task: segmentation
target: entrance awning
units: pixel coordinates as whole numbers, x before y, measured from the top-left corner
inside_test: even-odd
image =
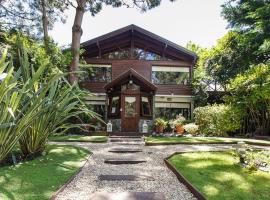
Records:
[[[157,89],[157,87],[141,75],[133,69],[132,68],[121,74],[109,83],[104,86],[105,90],[107,91],[111,91],[120,86],[127,83],[131,80],[137,85],[139,85],[144,91],[155,92]]]

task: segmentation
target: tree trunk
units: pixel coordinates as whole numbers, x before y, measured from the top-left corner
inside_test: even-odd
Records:
[[[41,0],[42,10],[42,25],[43,29],[44,43],[45,49],[48,50],[49,35],[48,32],[48,22],[49,24],[48,20],[46,8],[46,4],[45,1],[47,0]]]
[[[75,17],[72,29],[72,43],[71,47],[72,55],[72,60],[70,66],[70,73],[69,80],[72,85],[77,83],[78,82],[78,78],[76,74],[74,73],[78,70],[79,64],[79,57],[80,45],[80,41],[82,33],[82,28],[81,28],[84,12],[85,7],[86,3],[86,0],[77,0],[77,5]]]

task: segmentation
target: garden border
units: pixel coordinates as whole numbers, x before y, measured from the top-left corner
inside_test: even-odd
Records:
[[[107,143],[108,142],[108,138],[106,141],[92,141],[78,140],[50,140],[49,138],[49,142],[77,142],[88,143],[86,142],[91,143]]]
[[[207,200],[207,198],[191,184],[182,174],[178,171],[177,170],[168,160],[175,155],[180,154],[187,153],[187,152],[176,152],[171,155],[165,158],[164,161],[166,165],[176,176],[179,182],[180,182],[186,186],[195,197],[199,200]]]
[[[65,188],[66,190],[67,185],[73,181],[77,175],[81,172],[83,168],[86,164],[87,162],[93,154],[93,153],[89,151],[90,153],[90,154],[87,158],[85,162],[73,176],[71,176],[71,178],[66,181],[57,191],[55,191],[49,199],[50,200],[54,200],[56,199],[58,194],[61,193]]]
[[[149,142],[145,141],[145,146],[151,146],[168,145],[195,145],[212,144],[226,144],[230,145],[233,144],[237,144],[238,142],[239,141],[231,142]],[[264,146],[270,146],[270,144],[262,143],[250,142],[244,141],[245,143],[249,145]]]

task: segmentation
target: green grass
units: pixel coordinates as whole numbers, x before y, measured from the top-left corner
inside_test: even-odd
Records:
[[[268,145],[270,146],[270,141],[264,140],[249,139],[241,138],[233,138],[213,137],[154,137],[150,136],[145,138],[146,144],[150,144],[148,145],[155,144],[165,144],[163,145],[170,144],[194,144],[192,143],[198,144],[217,143],[228,143],[228,144],[232,143],[236,143],[240,141],[243,141],[249,144]]]
[[[0,200],[48,200],[52,195],[56,191],[78,171],[80,167],[82,167],[86,160],[90,152],[82,148],[66,145],[48,145],[47,150],[46,148],[47,155],[39,157],[33,160],[21,163],[15,166],[10,166],[0,167]]]
[[[76,142],[74,141],[81,142],[107,142],[108,138],[107,136],[92,136],[76,135],[56,135],[58,136],[53,136],[49,137],[49,140],[52,141],[60,141],[58,142],[65,141],[71,141]]]
[[[261,200],[268,200],[270,192],[270,174],[262,171],[250,171],[241,167],[238,163],[238,160],[233,156],[231,152],[196,152],[194,153],[188,153],[178,154],[170,158],[169,162],[175,166],[177,170],[189,180],[207,199],[212,200],[252,200],[256,199]]]

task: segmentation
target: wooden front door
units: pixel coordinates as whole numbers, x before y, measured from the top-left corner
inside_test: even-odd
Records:
[[[121,116],[122,122],[121,120],[122,128],[122,132],[138,132],[139,130],[139,116],[140,110],[139,105],[140,107],[139,100],[139,96],[138,94],[134,94],[132,95],[122,95],[122,102],[121,100],[122,108]]]

